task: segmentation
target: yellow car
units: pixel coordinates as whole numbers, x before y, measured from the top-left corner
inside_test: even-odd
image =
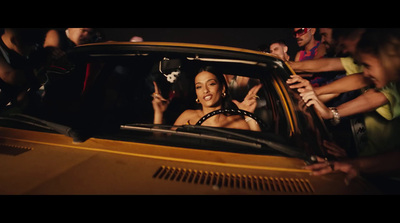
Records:
[[[380,194],[376,188],[360,176],[345,186],[344,173],[336,172],[322,176],[312,176],[303,166],[315,162],[315,156],[330,158],[322,145],[323,140],[332,141],[332,136],[321,119],[313,109],[306,107],[296,91],[289,89],[285,82],[290,75],[294,74],[288,64],[269,54],[245,49],[197,44],[152,42],[129,43],[121,42],[108,42],[78,46],[68,53],[66,60],[50,67],[46,74],[47,80],[38,93],[40,99],[34,109],[20,110],[11,107],[2,111],[0,122],[0,194],[157,194],[190,195],[194,194],[277,195],[358,194]],[[195,71],[204,66],[213,66],[221,70],[226,78],[232,99],[241,102],[252,87],[261,83],[262,87],[257,94],[257,106],[253,113],[241,109],[220,109],[190,125],[173,126],[176,119],[185,109],[193,109],[197,106],[194,82]],[[201,125],[208,117],[225,113],[256,120],[262,131],[256,131]],[[154,81],[163,97],[169,101],[162,125],[153,123],[154,112],[152,102],[155,89]]]

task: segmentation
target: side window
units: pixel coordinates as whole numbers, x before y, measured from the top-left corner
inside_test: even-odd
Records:
[[[279,85],[274,77],[278,74],[269,72],[262,75],[266,78],[263,79],[264,90],[266,99],[266,104],[268,115],[268,120],[270,124],[271,122],[271,127],[270,131],[277,135],[284,136],[289,136],[290,134],[289,125],[286,114],[284,104],[281,99],[283,97],[281,90],[279,89]]]
[[[284,96],[276,77],[271,77],[274,75],[272,75],[264,81],[270,86],[269,88],[268,95],[271,103],[272,117],[273,115],[274,124],[275,130],[274,128],[274,133],[279,135],[286,136],[291,136],[291,123],[288,119],[288,110],[289,108],[284,104],[287,103],[281,100],[286,96]]]

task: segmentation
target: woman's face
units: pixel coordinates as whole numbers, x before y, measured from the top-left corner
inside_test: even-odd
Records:
[[[383,87],[391,81],[392,81],[388,74],[386,74],[381,63],[377,57],[373,55],[365,53],[361,53],[363,54],[360,54],[361,58],[361,62],[364,67],[363,69],[364,75],[368,78],[372,80],[377,88],[381,88]]]
[[[195,78],[195,88],[197,97],[204,108],[205,107],[217,107],[221,106],[221,96],[223,91],[224,93],[224,86],[220,83],[215,75],[211,73],[206,71],[201,71],[203,72],[198,73]]]

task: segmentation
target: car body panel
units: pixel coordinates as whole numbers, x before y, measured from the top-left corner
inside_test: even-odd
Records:
[[[0,185],[0,193],[5,194],[248,194],[289,195],[295,194],[302,195],[339,193],[377,193],[360,179],[354,180],[350,186],[345,185],[341,175],[334,177],[313,177],[308,170],[303,169],[304,162],[295,158],[269,156],[247,155],[223,152],[213,152],[191,149],[92,138],[82,143],[75,143],[68,137],[59,134],[34,132],[26,130],[4,128],[0,127],[0,151],[4,150],[4,146],[11,145],[15,148],[27,150],[17,155],[0,154],[1,179],[8,182]],[[188,173],[196,173],[198,178],[194,176],[185,180],[166,175],[173,170]],[[330,182],[332,191],[318,185]],[[360,186],[364,187],[365,191],[358,191]],[[207,177],[201,178],[200,174],[204,175],[208,173]],[[161,170],[166,173],[161,174]]]

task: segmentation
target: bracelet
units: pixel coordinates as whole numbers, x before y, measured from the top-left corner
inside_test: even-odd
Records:
[[[333,125],[336,125],[340,123],[340,116],[338,112],[336,107],[329,107],[329,108],[333,115],[333,119],[332,117],[331,122]]]
[[[248,117],[246,118],[245,119],[246,123],[249,123],[251,120],[255,121],[255,122],[258,126],[258,123],[255,119]]]

